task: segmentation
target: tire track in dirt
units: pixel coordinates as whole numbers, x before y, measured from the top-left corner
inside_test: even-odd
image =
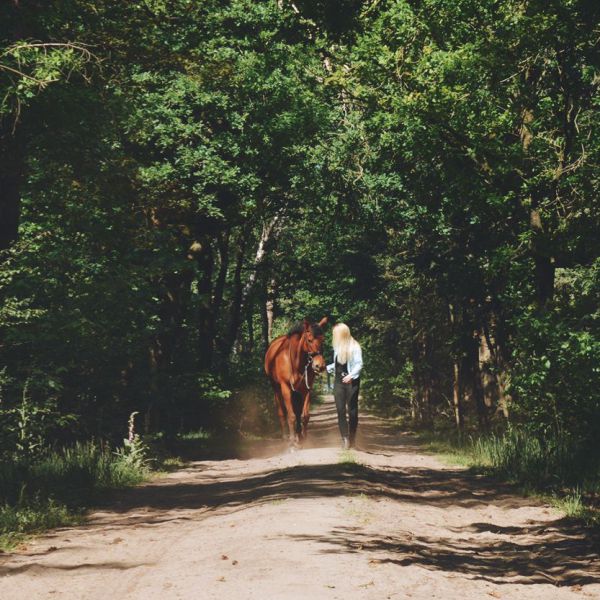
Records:
[[[237,598],[343,599],[354,598],[478,599],[483,598],[600,598],[600,557],[592,539],[552,508],[515,494],[511,488],[439,462],[422,451],[411,436],[399,433],[372,415],[361,415],[357,450],[349,454],[339,451],[334,408],[331,399],[315,408],[310,427],[310,440],[305,449],[289,454],[281,441],[253,442],[235,459],[191,462],[186,468],[124,493],[105,507],[92,513],[84,526],[55,530],[29,544],[26,551],[0,558],[0,600],[55,598],[79,600],[178,598],[190,599]]]

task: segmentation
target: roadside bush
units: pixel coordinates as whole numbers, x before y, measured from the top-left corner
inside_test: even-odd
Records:
[[[139,448],[134,452],[130,449],[121,449],[115,452],[108,447],[92,443],[78,443],[71,447],[49,453],[35,462],[21,460],[0,463],[0,545],[9,546],[16,535],[72,522],[81,511],[107,490],[127,487],[139,483],[149,476],[147,461],[141,458]]]

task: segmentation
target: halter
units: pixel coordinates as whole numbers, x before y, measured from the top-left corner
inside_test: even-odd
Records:
[[[307,355],[308,359],[304,368],[304,376],[306,388],[310,391],[311,389],[308,382],[308,371],[309,367],[312,368],[313,358],[323,354],[319,351],[315,352],[307,352],[300,350]],[[292,366],[291,343],[288,347],[290,361],[290,365]],[[303,342],[305,333],[304,332],[300,338],[299,345],[301,347]],[[291,378],[290,381],[290,386],[292,391],[296,391]]]

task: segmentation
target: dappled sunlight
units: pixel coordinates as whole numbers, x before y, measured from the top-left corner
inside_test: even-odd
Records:
[[[180,471],[109,497],[82,526],[51,532],[39,540],[51,547],[1,563],[0,575],[75,573],[90,574],[114,571],[135,573],[156,567],[167,569],[163,540],[171,536],[188,540],[175,554],[173,560],[189,546],[190,559],[199,555],[193,540],[219,539],[223,547],[260,541],[262,551],[296,553],[315,561],[314,569],[330,556],[335,563],[367,565],[367,569],[388,569],[386,576],[417,582],[427,573],[461,579],[463,586],[479,581],[503,586],[520,585],[588,586],[600,583],[600,559],[594,539],[577,525],[533,500],[516,495],[514,488],[459,468],[443,465],[420,452],[413,436],[405,436],[381,419],[365,414],[360,423],[359,450],[343,451],[339,448],[335,409],[327,401],[314,409],[309,441],[303,449],[292,452],[282,440],[253,440],[236,453],[254,458],[231,458],[191,461]],[[370,582],[364,573],[358,585]],[[134,551],[139,546],[148,546],[148,551]],[[383,447],[386,451],[377,453],[373,447]],[[210,568],[218,572],[218,562]]]
[[[582,535],[578,526],[567,522],[557,522],[550,528],[546,525],[533,525],[534,532],[539,528],[547,532],[543,535],[532,537],[532,528],[528,526],[511,528],[511,538],[482,536],[456,537],[431,537],[416,535],[408,532],[395,536],[378,536],[371,532],[365,533],[352,528],[340,528],[318,538],[292,536],[293,541],[298,539],[316,541],[324,547],[322,553],[368,553],[370,560],[380,563],[388,563],[404,567],[414,565],[430,570],[437,570],[500,584],[531,584],[548,583],[559,586],[568,586],[600,583],[600,575],[598,547]],[[473,531],[467,526],[464,533]]]

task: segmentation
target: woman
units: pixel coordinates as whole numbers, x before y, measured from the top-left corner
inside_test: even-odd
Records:
[[[343,323],[337,323],[333,329],[334,362],[326,367],[329,374],[334,374],[334,394],[343,449],[354,447],[358,420],[358,400],[360,380],[360,374],[363,364],[361,346],[351,335],[349,327]]]

